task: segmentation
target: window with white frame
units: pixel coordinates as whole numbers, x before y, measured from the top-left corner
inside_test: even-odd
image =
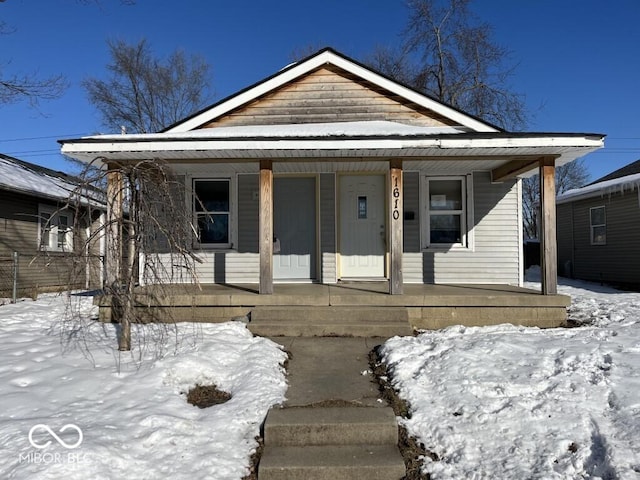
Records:
[[[39,245],[41,250],[50,251],[68,252],[73,250],[73,240],[72,227],[73,217],[72,212],[65,210],[59,210],[54,207],[43,205],[39,205],[39,213],[38,217],[39,227]]]
[[[201,246],[224,247],[229,247],[231,243],[230,219],[231,211],[230,191],[231,181],[227,179],[193,179],[193,201],[194,221],[197,232],[197,241]]]
[[[605,206],[599,206],[590,208],[590,225],[591,245],[606,245],[606,217]]]
[[[425,193],[425,207],[426,213],[423,224],[423,242],[426,247],[438,247],[467,246],[467,218],[466,195],[466,182],[464,177],[425,177],[424,185]]]

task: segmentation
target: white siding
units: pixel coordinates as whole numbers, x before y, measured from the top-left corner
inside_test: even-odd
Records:
[[[473,176],[473,239],[471,248],[446,251],[425,252],[416,252],[415,245],[405,245],[405,252],[403,256],[404,279],[406,283],[490,283],[519,284],[519,247],[518,198],[517,181],[511,181],[493,185],[490,180],[490,174],[486,172],[475,172]],[[415,205],[416,188],[405,191],[405,195],[411,195],[406,205]]]

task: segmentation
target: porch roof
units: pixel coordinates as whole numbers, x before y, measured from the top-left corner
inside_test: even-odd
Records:
[[[82,161],[91,162],[97,158],[104,162],[155,158],[172,161],[213,160],[256,161],[262,159],[280,159],[284,161],[361,158],[384,161],[393,158],[422,159],[451,159],[489,158],[506,163],[515,159],[529,160],[533,157],[552,156],[556,158],[556,165],[562,165],[602,147],[604,135],[588,133],[556,133],[472,132],[463,127],[428,127],[402,124],[388,121],[369,121],[310,124],[222,127],[201,129],[185,132],[168,132],[148,134],[103,135],[61,140],[63,154]],[[518,169],[519,176],[537,168],[537,164],[530,162],[531,168]]]

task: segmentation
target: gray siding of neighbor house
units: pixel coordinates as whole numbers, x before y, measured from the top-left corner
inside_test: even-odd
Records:
[[[574,241],[573,224],[573,205],[570,203],[557,205],[556,212],[556,225],[558,264],[558,275],[566,277],[573,277],[573,245]]]
[[[416,240],[415,227],[409,229],[412,233],[405,241],[405,253],[403,257],[404,281],[410,283],[493,283],[518,285],[520,278],[520,228],[518,212],[518,202],[519,192],[516,180],[495,184],[491,183],[489,172],[475,172],[472,176],[472,191],[473,224],[470,233],[471,248],[445,251],[428,251],[420,252],[420,242]],[[416,188],[416,180],[412,178],[409,182],[405,181],[405,210],[419,206],[419,188]]]
[[[13,264],[11,260],[13,252],[18,252],[19,259],[18,268],[18,294],[32,296],[40,292],[76,288],[84,288],[86,280],[86,263],[82,260],[61,252],[39,252],[38,247],[39,230],[38,219],[38,204],[56,207],[55,202],[11,191],[0,190],[0,296],[6,296],[11,293],[13,286]],[[91,286],[95,287],[99,286],[99,265],[94,261],[91,270]],[[80,245],[84,239],[84,231],[74,233],[75,244]]]
[[[602,197],[579,200],[558,206],[564,211],[573,208],[571,226],[573,233],[573,244],[567,245],[569,236],[565,232],[565,223],[558,223],[559,262],[571,260],[574,277],[579,279],[638,287],[640,283],[640,202],[638,190],[624,192],[624,194],[616,193]],[[606,217],[606,245],[591,245],[590,224],[590,208],[604,205]],[[572,252],[572,258],[569,258],[567,252]]]

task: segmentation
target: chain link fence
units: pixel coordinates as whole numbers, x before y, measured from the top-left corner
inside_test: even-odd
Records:
[[[17,252],[15,252],[10,256],[0,256],[0,299],[6,298],[10,298],[13,304],[17,299],[17,285],[18,273],[19,257]]]

